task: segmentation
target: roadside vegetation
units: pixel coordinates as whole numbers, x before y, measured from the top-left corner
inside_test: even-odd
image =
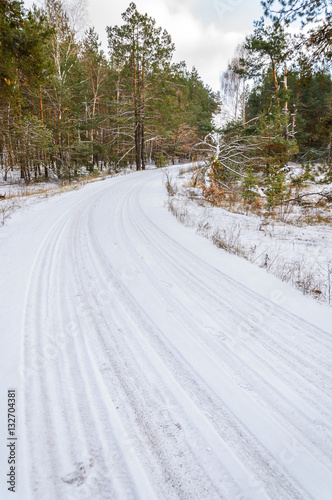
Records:
[[[195,68],[188,70],[185,63],[175,64],[171,60],[175,47],[168,32],[156,26],[154,18],[139,13],[133,2],[123,14],[123,25],[107,27],[108,53],[103,53],[98,35],[93,27],[84,31],[84,10],[79,2],[68,9],[61,0],[45,0],[40,8],[24,9],[22,1],[6,0],[0,3],[0,168],[5,182],[10,172],[18,169],[22,182],[28,184],[45,180],[74,181],[83,176],[118,172],[130,166],[143,171],[148,163],[177,162],[191,155],[192,146],[213,130],[212,118],[219,108],[219,96],[203,83]]]
[[[249,203],[243,198],[240,181],[235,189],[221,192],[214,187],[206,187],[205,175],[209,170],[209,165],[197,164],[165,171],[164,182],[168,195],[167,208],[183,225],[195,229],[197,233],[207,238],[219,248],[245,259],[275,275],[282,281],[289,283],[306,295],[312,296],[320,302],[332,305],[332,207],[328,201],[319,202],[324,198],[317,196],[318,203],[309,206],[291,202],[284,206],[278,205],[271,208],[263,195]],[[285,176],[285,184],[292,184],[290,171]],[[308,183],[306,189],[310,190],[318,186]],[[292,165],[299,172],[301,167]]]
[[[179,178],[168,176],[165,183],[169,194],[168,208],[181,222],[194,228],[222,249],[245,258],[266,269],[303,292],[331,305],[332,247],[332,87],[331,68],[332,46],[332,17],[331,2],[324,1],[287,0],[279,4],[273,0],[262,1],[264,16],[254,24],[254,30],[237,49],[226,71],[221,75],[221,124],[193,147],[201,159],[190,174],[180,171]],[[294,35],[294,29],[289,29],[294,22],[303,29]]]
[[[0,169],[2,178],[0,194],[0,224],[4,223],[21,203],[20,199],[35,193],[47,196],[49,192],[78,187],[85,182],[134,169],[143,170],[152,165],[158,168],[185,162],[196,162],[191,174],[180,171],[180,177],[175,181],[166,169],[165,182],[169,196],[168,206],[178,219],[206,235],[219,247],[250,260],[319,299],[331,303],[331,246],[321,245],[323,239],[329,242],[332,217],[332,122],[331,30],[332,16],[330,1],[287,0],[279,4],[273,0],[262,1],[264,16],[255,23],[253,31],[236,50],[220,80],[221,93],[216,93],[203,83],[195,68],[188,70],[185,63],[173,64],[172,58],[175,48],[168,32],[156,26],[155,19],[139,12],[133,2],[123,14],[123,25],[107,27],[109,54],[102,52],[98,35],[92,27],[84,32],[84,13],[78,7],[68,10],[60,0],[46,0],[40,8],[24,9],[21,1],[7,0],[0,5]],[[280,240],[280,233],[295,249],[299,240],[302,248],[295,256],[279,246],[263,248],[265,240]],[[226,218],[216,227],[210,216],[217,210],[236,219]],[[248,219],[255,222],[257,231],[254,244],[246,227]],[[209,214],[206,220],[194,211],[193,204]],[[325,254],[316,258],[312,249],[318,247]],[[304,29],[294,35],[293,22]],[[303,233],[307,234],[308,245],[303,243]],[[321,232],[320,238],[315,234],[318,227]]]

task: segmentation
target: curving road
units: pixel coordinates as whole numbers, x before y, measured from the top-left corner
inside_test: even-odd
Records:
[[[126,499],[159,500],[330,499],[332,490],[332,345],[327,323],[313,325],[298,307],[321,311],[320,307],[248,263],[222,252],[189,229],[180,225],[163,204],[166,196],[160,171],[146,171],[106,180],[50,201],[28,213],[19,221],[30,221],[29,229],[22,239],[21,250],[23,259],[25,242],[35,234],[36,247],[27,254],[27,273],[21,317],[23,394],[22,399],[22,459],[25,471],[25,484],[22,498],[43,500],[100,499]],[[299,306],[289,307],[292,296]],[[324,308],[324,317],[332,318]]]

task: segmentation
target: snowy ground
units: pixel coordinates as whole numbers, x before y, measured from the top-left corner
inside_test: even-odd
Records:
[[[20,169],[9,170],[7,173],[6,180],[5,179],[5,171],[3,168],[0,172],[0,196],[4,196],[8,199],[14,197],[24,197],[39,193],[40,194],[50,190],[57,189],[62,185],[54,175],[48,182],[44,181],[36,181],[32,180],[29,184],[26,184],[24,180],[20,178]]]
[[[101,181],[29,206],[27,210],[16,212],[0,232],[1,402],[0,437],[0,498],[51,500],[92,499],[230,499],[331,499],[332,484],[332,388],[331,363],[332,309],[316,302],[247,261],[216,248],[212,243],[177,221],[168,211],[162,171],[152,170]],[[8,467],[6,395],[8,387],[17,389],[18,432],[17,495],[5,491]]]
[[[169,208],[185,226],[193,228],[213,241],[220,247],[225,249],[234,254],[241,255],[257,265],[266,269],[282,280],[290,283],[305,294],[311,295],[322,302],[332,304],[332,223],[323,221],[319,224],[302,223],[305,210],[292,206],[288,213],[283,213],[281,218],[277,212],[275,219],[262,217],[246,210],[241,206],[235,204],[227,210],[212,205],[204,200],[201,189],[190,187],[192,179],[197,173],[183,170],[179,175],[170,169],[169,180],[174,187],[175,194],[169,198]],[[307,213],[308,221],[322,218],[322,213],[332,218],[331,207],[327,206],[323,208],[309,208]],[[316,191],[325,188],[315,186],[317,188],[307,188],[308,191]]]
[[[48,196],[53,192],[62,192],[68,189],[78,188],[90,181],[95,179],[99,179],[107,177],[106,171],[102,174],[96,175],[94,177],[88,172],[78,180],[70,182],[66,181],[60,181],[54,175],[49,181],[41,180],[36,180],[32,179],[30,183],[27,184],[23,179],[20,179],[20,171],[16,168],[15,170],[7,172],[7,180],[4,180],[4,171],[0,171],[0,198],[4,198],[7,200],[15,198],[20,199],[36,195],[43,195]]]
[[[120,173],[107,174],[106,172],[98,173],[94,176],[88,175],[88,172],[78,180],[70,182],[66,181],[58,181],[56,178],[49,182],[43,181],[33,182],[26,184],[23,180],[19,178],[19,171],[15,170],[7,173],[7,181],[3,180],[3,173],[0,172],[0,226],[6,224],[8,220],[12,217],[12,214],[19,210],[23,210],[50,197],[62,194],[69,191],[80,189],[88,183],[98,182],[103,181],[108,178],[120,175],[126,175],[132,172],[132,168],[129,167],[125,169],[122,169]],[[149,164],[148,168],[152,168]]]

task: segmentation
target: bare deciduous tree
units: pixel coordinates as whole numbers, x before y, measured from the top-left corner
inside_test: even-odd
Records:
[[[241,121],[245,122],[245,109],[246,87],[246,76],[245,68],[242,63],[245,59],[245,49],[243,45],[238,45],[233,58],[230,62],[226,71],[223,72],[220,78],[220,85],[223,105],[222,110],[222,117],[224,121]]]

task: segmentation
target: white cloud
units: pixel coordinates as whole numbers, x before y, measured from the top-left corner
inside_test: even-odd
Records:
[[[156,24],[168,30],[177,49],[174,56],[175,61],[185,60],[189,69],[195,65],[204,82],[209,85],[215,90],[219,90],[219,74],[226,69],[228,61],[230,60],[237,45],[251,29],[253,20],[258,19],[261,14],[260,0],[253,0],[249,1],[240,0],[136,0],[137,9],[142,13],[146,13],[156,19]],[[88,0],[89,24],[94,25],[103,43],[103,48],[107,52],[107,40],[105,28],[122,23],[121,14],[129,7],[130,0],[119,0],[115,1],[103,0]],[[31,6],[33,0],[25,0],[25,6]]]

